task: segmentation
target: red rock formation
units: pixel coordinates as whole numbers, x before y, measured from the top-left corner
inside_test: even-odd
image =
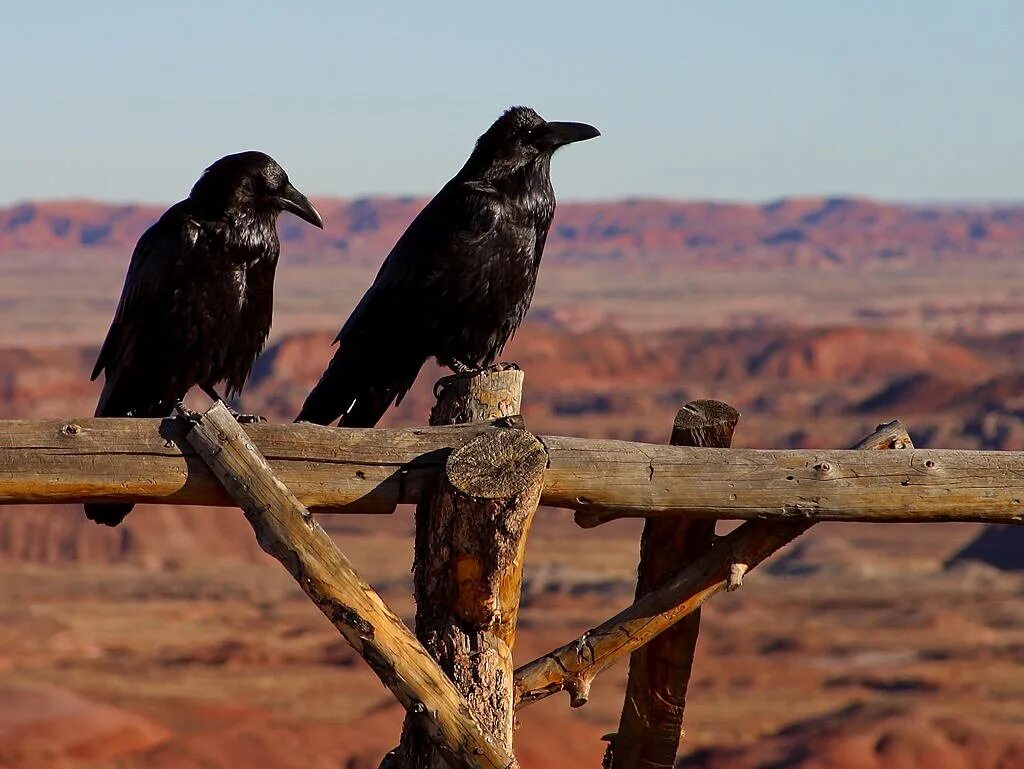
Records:
[[[0,688],[0,767],[15,769],[61,769],[119,760],[161,744],[171,736],[165,727],[134,714],[86,698],[66,690],[49,687],[25,688],[8,686]]]
[[[769,769],[779,767],[790,769],[968,769],[1019,769],[1024,766],[1024,733],[1009,728],[991,726],[979,721],[923,710],[905,710],[890,706],[853,705],[836,712],[794,724],[750,746],[713,748],[697,751],[680,761],[679,769]]]
[[[575,260],[603,259],[651,264],[795,264],[821,267],[848,262],[914,260],[925,263],[989,253],[1017,254],[1024,239],[1024,207],[979,208],[893,205],[863,199],[788,199],[762,205],[645,200],[560,205],[549,241],[549,259]],[[86,201],[25,203],[0,210],[0,253],[90,250],[122,253],[131,249],[139,235],[161,212],[158,206],[113,205]],[[313,232],[284,217],[280,231],[290,253],[303,253],[306,258],[379,261],[425,202],[420,198],[377,198],[351,200],[323,199],[316,201],[327,225],[325,232]]]

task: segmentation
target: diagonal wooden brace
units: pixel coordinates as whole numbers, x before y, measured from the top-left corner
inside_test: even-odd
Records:
[[[515,764],[513,757],[482,728],[456,687],[394,612],[384,602],[377,592],[360,577],[349,560],[299,501],[273,473],[266,460],[221,401],[204,413],[194,417],[187,439],[245,513],[262,548],[282,563],[306,593],[368,664],[408,712],[418,719],[425,733],[453,767],[469,769],[507,769]]]
[[[783,522],[764,520],[750,520],[716,541],[713,547],[685,566],[658,588],[640,598],[618,614],[561,647],[517,669],[515,673],[517,708],[547,697],[560,691],[569,691],[573,708],[585,704],[593,678],[623,657],[630,654],[696,610],[717,593],[735,584],[735,565],[740,564],[751,570],[814,525],[814,519]],[[862,450],[913,449],[913,444],[901,423],[895,421],[878,427],[875,432],[856,444],[853,449]]]

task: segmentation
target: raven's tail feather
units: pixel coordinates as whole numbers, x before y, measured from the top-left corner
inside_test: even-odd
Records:
[[[327,425],[339,419],[339,427],[374,427],[392,404],[401,399],[412,384],[424,360],[407,359],[408,366],[385,365],[379,360],[368,360],[345,350],[344,346],[339,348],[320,380],[307,397],[295,421]]]
[[[162,400],[141,407],[135,406],[129,400],[132,396],[129,388],[117,386],[116,380],[112,378],[107,381],[100,398],[95,415],[99,417],[118,417],[131,416],[143,418],[165,417],[171,415],[173,407]],[[87,518],[99,524],[113,527],[119,525],[135,506],[131,503],[88,503],[83,505]]]
[[[132,510],[135,504],[127,503],[88,503],[83,505],[86,516],[88,519],[97,523],[111,527],[118,526]]]

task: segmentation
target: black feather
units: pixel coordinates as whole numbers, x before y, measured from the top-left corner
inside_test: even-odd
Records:
[[[214,387],[224,381],[229,395],[239,393],[267,338],[271,326],[274,276],[280,250],[275,221],[282,209],[293,210],[319,226],[319,217],[308,201],[292,188],[282,168],[264,153],[248,152],[222,158],[205,171],[187,199],[171,207],[140,239],[132,256],[118,306],[91,378],[106,375],[95,414],[100,417],[166,417],[192,386]],[[116,526],[131,509],[131,504],[85,505],[89,519]]]
[[[421,211],[386,258],[376,278],[337,336],[338,350],[295,420],[327,424],[339,418],[342,426],[372,427],[391,404],[401,400],[429,356],[448,366],[486,367],[495,361],[520,324],[532,300],[546,237],[556,205],[549,172],[551,155],[559,146],[598,135],[596,129],[582,124],[548,123],[529,108],[515,107],[503,114],[480,139],[465,165]]]

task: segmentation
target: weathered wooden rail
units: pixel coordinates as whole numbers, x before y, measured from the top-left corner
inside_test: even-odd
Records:
[[[164,420],[109,419],[0,421],[0,504],[112,501],[240,506],[263,548],[276,558],[408,711],[400,744],[383,759],[381,769],[514,769],[514,710],[563,690],[574,707],[586,704],[592,678],[621,659],[632,659],[619,733],[612,735],[604,766],[614,769],[668,769],[674,764],[702,605],[717,593],[741,586],[744,575],[819,521],[1024,521],[1024,452],[917,450],[898,421],[882,426],[850,450],[766,451],[727,448],[738,414],[723,403],[699,400],[683,408],[670,445],[531,435],[518,417],[523,374],[506,370],[453,381],[442,391],[427,428],[351,431],[306,425],[238,425],[220,402],[203,414]],[[620,517],[646,517],[635,603],[576,639],[515,670],[512,664],[526,541],[533,516],[540,504],[576,510],[576,522],[586,528]],[[417,606],[415,635],[358,573],[311,513],[390,513],[400,503],[417,503],[415,583]],[[714,519],[749,519],[724,537],[714,536]]]
[[[706,518],[835,521],[953,521],[1024,522],[1024,452],[941,450],[870,452],[850,450],[765,450],[700,448],[538,435],[547,457],[540,504],[577,510],[580,525],[590,526],[618,517],[692,516]],[[85,419],[78,420],[0,421],[0,504],[108,501],[202,505],[233,505],[231,498],[185,438],[186,427],[179,420]],[[398,504],[421,502],[452,450],[484,432],[507,429],[497,424],[376,430],[334,429],[310,425],[251,425],[244,428],[278,477],[307,509],[325,513],[391,513]]]

